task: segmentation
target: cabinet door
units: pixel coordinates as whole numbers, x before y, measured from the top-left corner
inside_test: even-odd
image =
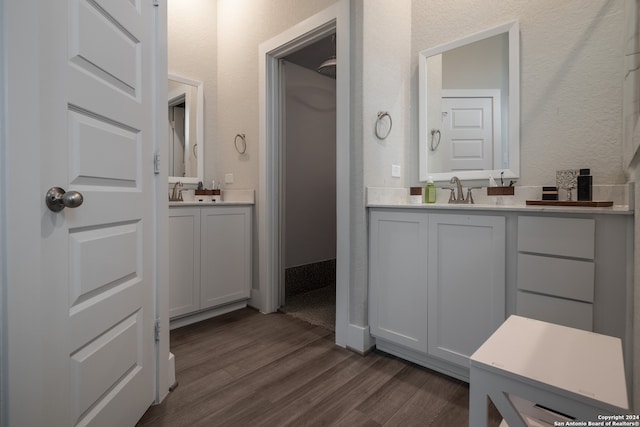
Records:
[[[427,352],[427,305],[426,266],[428,215],[420,213],[372,211],[370,218],[370,275],[369,279],[370,289],[370,328],[373,335],[421,352]]]
[[[200,208],[169,208],[169,275],[170,279],[169,286],[169,316],[173,317],[189,313],[199,309],[200,280]]]
[[[505,318],[505,217],[466,215],[447,215],[435,214],[429,216],[428,275],[428,323],[429,327],[428,340],[428,353],[464,367],[468,366],[468,358],[501,324]]]
[[[249,298],[251,285],[251,207],[217,206],[209,208],[201,208],[201,239],[201,309],[212,307]]]

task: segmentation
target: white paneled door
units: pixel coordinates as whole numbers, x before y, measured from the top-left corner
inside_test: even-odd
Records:
[[[8,409],[10,425],[93,426],[133,426],[155,398],[154,285],[152,159],[153,94],[152,41],[155,8],[151,0],[67,0],[37,3],[32,18],[38,20],[37,52],[24,52],[37,58],[39,96],[34,100],[33,125],[39,127],[39,141],[21,141],[39,144],[39,163],[33,164],[40,176],[41,206],[37,238],[25,235],[26,243],[34,248],[34,268],[40,268],[39,283],[22,283],[33,290],[33,324],[14,325],[23,318],[12,304],[15,284],[9,281]],[[53,212],[45,206],[45,194],[51,186],[79,192],[85,199],[80,206]],[[40,382],[40,394],[32,395],[34,382]],[[28,355],[34,349],[41,349],[42,355]]]
[[[492,98],[488,97],[451,98],[445,97],[442,101],[443,120],[441,149],[445,152],[445,159],[448,165],[445,170],[457,171],[476,170],[487,170],[494,169],[493,162],[493,144],[494,138]]]

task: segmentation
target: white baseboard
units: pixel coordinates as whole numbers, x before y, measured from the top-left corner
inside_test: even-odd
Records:
[[[375,340],[371,336],[369,332],[369,326],[365,327],[352,324],[349,324],[348,331],[347,342],[346,347],[350,349],[359,353],[363,354],[369,351],[375,344]]]
[[[247,307],[247,301],[244,300],[239,302],[233,303],[216,308],[195,313],[195,314],[170,320],[170,330],[171,330],[194,323],[214,317]]]
[[[169,387],[170,392],[176,385],[175,363],[175,358],[174,354],[170,352],[169,354],[168,375],[168,382],[170,389]]]

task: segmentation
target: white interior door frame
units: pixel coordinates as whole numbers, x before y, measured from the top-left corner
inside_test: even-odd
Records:
[[[277,36],[261,44],[259,48],[259,96],[260,106],[259,129],[259,174],[258,215],[259,289],[251,295],[253,302],[265,313],[277,311],[280,301],[279,286],[281,282],[283,257],[282,246],[282,171],[283,157],[281,143],[283,110],[279,101],[284,89],[280,78],[279,59],[334,32],[338,34],[336,42],[337,69],[336,84],[336,130],[337,204],[336,293],[336,344],[343,346],[347,345],[349,314],[350,238],[349,227],[350,207],[350,159],[349,155],[350,117],[350,6],[348,0],[340,0],[334,5],[296,25]]]

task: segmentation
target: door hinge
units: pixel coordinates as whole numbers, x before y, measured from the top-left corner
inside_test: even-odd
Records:
[[[155,341],[158,342],[160,341],[160,325],[159,320],[156,320],[154,326],[154,333]]]
[[[154,165],[154,174],[158,175],[159,173],[160,175],[160,155],[155,153],[153,161]]]
[[[158,7],[159,5],[159,0],[152,0],[152,2],[153,6]]]

